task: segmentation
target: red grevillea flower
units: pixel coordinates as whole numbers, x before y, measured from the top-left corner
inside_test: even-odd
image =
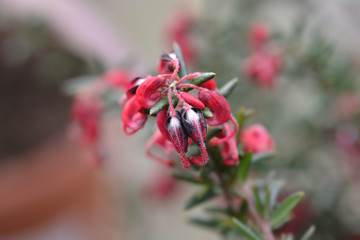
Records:
[[[153,146],[166,147],[168,149],[169,144],[180,154],[182,165],[186,170],[191,166],[186,154],[190,140],[193,141],[200,149],[202,166],[208,162],[208,155],[205,142],[207,129],[207,125],[216,126],[224,124],[231,120],[235,126],[232,132],[227,131],[223,138],[213,137],[211,145],[218,145],[225,142],[234,137],[238,129],[237,124],[231,113],[229,105],[224,97],[216,91],[216,84],[213,78],[199,86],[192,84],[192,81],[202,73],[198,72],[186,75],[181,78],[178,73],[180,69],[180,62],[174,53],[162,55],[159,65],[159,75],[155,76],[149,76],[145,78],[137,78],[128,84],[126,96],[122,100],[124,107],[122,116],[123,124],[123,129],[126,134],[132,134],[144,126],[147,119],[148,111],[152,116],[152,107],[165,97],[167,98],[169,105],[168,109],[164,109],[157,113],[157,122],[158,130],[146,146],[146,153],[153,159],[164,165],[171,166],[172,164],[169,160],[161,158],[149,152]],[[205,106],[209,107],[213,114],[213,118],[206,121],[203,114],[202,110]],[[190,89],[194,89],[200,91],[198,97],[186,92]],[[173,97],[177,97],[179,101],[173,102]],[[215,76],[215,74],[211,75],[205,74],[205,76]],[[177,109],[182,108],[181,112]],[[203,80],[203,77],[197,79]]]
[[[84,145],[94,147],[98,142],[99,138],[99,134],[100,116],[102,109],[102,105],[98,98],[94,96],[88,95],[79,95],[76,99],[72,107],[71,113],[72,119],[76,126],[79,133],[76,137],[80,139],[80,140]]]
[[[122,115],[123,127],[123,129],[124,133],[129,135],[134,133],[143,127],[147,119],[147,115],[143,112],[144,108],[140,105],[135,97],[133,97],[125,104]]]
[[[255,124],[250,126],[242,132],[240,137],[239,142],[242,142],[244,145],[244,149],[246,152],[261,153],[268,153],[273,152],[275,148],[275,144],[274,141],[267,131],[263,126],[259,124]]]
[[[169,116],[165,122],[165,124],[167,131],[176,150],[180,155],[182,163],[184,169],[188,169],[190,167],[190,163],[187,158],[186,155],[187,150],[188,146],[188,136],[187,136],[184,128],[181,121],[181,115],[179,111],[176,111],[176,115],[174,116]]]

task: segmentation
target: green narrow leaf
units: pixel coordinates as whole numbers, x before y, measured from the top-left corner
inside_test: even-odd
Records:
[[[270,211],[271,197],[270,187],[268,186],[266,186],[265,190],[265,194],[264,211],[264,218],[265,216],[267,220],[270,214]]]
[[[270,222],[272,226],[274,226],[280,224],[291,212],[298,204],[304,196],[304,192],[298,192],[296,193],[295,193],[283,201],[274,211],[270,219]]]
[[[247,221],[247,213],[248,205],[247,201],[244,200],[242,203],[240,208],[237,214],[236,215],[236,216],[240,221],[245,222]]]
[[[272,211],[274,209],[278,195],[279,195],[280,191],[283,187],[284,186],[284,182],[282,181],[272,181],[270,184],[269,189],[270,187],[270,211]]]
[[[273,231],[274,230],[277,230],[281,228],[288,223],[293,220],[293,217],[290,215],[289,215],[283,219],[279,224],[272,226]]]
[[[233,218],[233,221],[237,230],[244,235],[247,239],[252,240],[261,240],[261,238],[248,226],[237,219],[235,218]]]
[[[198,225],[202,227],[210,228],[212,229],[217,227],[218,225],[219,227],[219,221],[217,219],[209,218],[191,217],[190,219],[189,217],[189,222],[190,222],[194,224]]]
[[[172,176],[177,179],[185,181],[192,183],[199,184],[204,184],[201,180],[192,174],[181,172],[175,172],[177,173],[173,173]]]
[[[309,240],[312,236],[314,233],[316,229],[316,228],[313,224],[304,234],[301,238],[300,240]]]
[[[255,202],[256,207],[262,216],[264,217],[264,205],[261,200],[258,189],[255,185],[255,187],[252,188],[254,189],[252,189]]]
[[[185,210],[188,210],[200,204],[210,200],[214,198],[220,194],[221,192],[221,190],[220,189],[208,188],[203,191],[199,192],[194,195],[186,202],[185,206]]]
[[[206,107],[202,110],[203,112],[203,114],[205,118],[212,118],[213,116],[213,115],[209,108],[207,107]]]
[[[224,85],[219,89],[219,93],[225,97],[228,97],[233,91],[236,87],[239,80],[238,78],[234,78],[230,80]]]
[[[178,73],[180,78],[184,77],[184,76],[188,75],[186,66],[181,49],[178,43],[174,42],[173,45],[173,49],[175,54],[179,60],[180,62],[180,68]]]
[[[237,171],[238,180],[242,183],[245,182],[245,181],[247,177],[251,161],[252,157],[252,153],[247,153],[243,158],[241,161]]]
[[[210,72],[205,72],[207,73],[203,73],[194,78],[191,82],[191,84],[198,86],[201,85],[206,82],[212,79],[216,76],[216,73]],[[187,89],[189,90],[192,88]]]
[[[229,210],[227,209],[225,209],[217,207],[209,207],[205,208],[205,211],[209,213],[218,214],[222,214],[227,215],[229,214]]]
[[[149,114],[153,116],[155,115],[164,109],[168,107],[169,107],[169,102],[167,97],[164,97],[164,98],[160,100],[150,109]],[[178,102],[178,98],[174,95],[172,97],[173,104],[174,108],[176,106]]]

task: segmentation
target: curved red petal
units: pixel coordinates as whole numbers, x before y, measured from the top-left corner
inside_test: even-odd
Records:
[[[134,97],[125,104],[122,115],[123,127],[124,132],[129,135],[134,133],[143,127],[147,119],[147,114],[143,113],[143,109]],[[127,130],[130,129],[131,131]]]
[[[158,89],[164,86],[164,80],[156,76],[154,77],[149,77],[137,88],[136,93],[136,98],[138,102],[142,107],[146,108],[150,108],[153,106],[160,100],[161,96],[160,91],[159,93]]]
[[[136,92],[138,88],[146,79],[141,77],[136,77],[136,78],[131,81],[131,82],[127,84],[126,89],[126,95],[128,99],[129,99],[134,96],[135,96]]]
[[[220,93],[213,91],[200,91],[198,95],[199,99],[203,102],[205,106],[209,107],[212,113],[213,113],[213,117],[206,120],[209,125],[211,126],[215,126],[220,125],[226,122],[230,119],[231,115],[231,110],[229,105],[227,101],[224,96],[223,97]]]
[[[168,140],[171,141],[170,137],[165,126],[165,122],[168,117],[168,113],[167,115],[168,109],[166,108],[157,114],[157,119],[156,119],[158,127],[163,136]]]

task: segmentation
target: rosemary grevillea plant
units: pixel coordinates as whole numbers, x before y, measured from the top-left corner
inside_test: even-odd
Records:
[[[189,210],[216,198],[220,201],[212,201],[214,205],[205,207],[206,216],[191,218],[189,222],[218,231],[226,239],[245,239],[256,240],[295,239],[290,233],[282,234],[278,230],[291,219],[291,212],[304,196],[304,192],[297,192],[279,202],[278,196],[283,183],[269,177],[265,179],[250,179],[248,173],[252,163],[272,157],[275,145],[273,140],[264,127],[258,124],[243,129],[246,120],[252,115],[254,111],[241,107],[234,117],[226,99],[235,87],[238,81],[236,77],[218,89],[215,79],[215,73],[205,73],[199,72],[188,74],[179,46],[175,43],[173,52],[161,56],[157,75],[137,78],[126,85],[126,93],[120,101],[123,107],[122,118],[124,132],[129,135],[133,134],[142,128],[149,117],[156,117],[157,128],[153,136],[145,146],[145,151],[150,158],[166,166],[174,169],[173,177],[179,180],[198,185],[201,189],[191,197],[185,204],[185,209]],[[94,124],[99,107],[97,103],[95,111],[85,111],[93,114],[86,114],[75,112],[75,119],[82,125],[85,134],[91,134],[86,139],[96,139]],[[181,160],[158,157],[151,151],[154,146],[160,147],[168,157],[176,150]],[[315,229],[311,227],[300,239],[309,239]],[[91,95],[100,95],[98,90]],[[115,79],[106,75],[105,79]],[[108,84],[106,88],[116,85]]]

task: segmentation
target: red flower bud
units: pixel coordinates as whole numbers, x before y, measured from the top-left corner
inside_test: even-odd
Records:
[[[206,136],[207,126],[202,111],[198,108],[192,108],[188,110],[182,109],[181,115],[181,119],[186,132],[191,139],[198,145],[202,142],[203,142]]]
[[[272,138],[267,131],[262,125],[258,124],[251,126],[244,130],[243,131],[240,137],[239,141],[244,143],[244,150],[248,152],[250,151],[254,153],[268,153],[274,151],[275,147],[275,144]]]
[[[203,160],[203,164],[206,164],[208,161],[208,155],[206,149],[205,140],[207,128],[207,125],[204,117],[202,111],[198,108],[192,108],[188,110],[182,109],[181,117],[182,123],[188,136],[200,147],[201,152]]]
[[[257,49],[263,46],[268,40],[270,36],[270,32],[267,26],[262,23],[256,23],[251,27],[250,32],[250,41],[253,48]]]
[[[197,98],[189,93],[185,92],[180,92],[181,96],[186,102],[192,106],[202,109],[206,108],[205,107],[205,105]]]
[[[176,59],[176,57],[175,53],[169,53],[171,54],[165,53],[163,54],[162,55],[158,66],[158,70],[159,74],[169,74],[174,72],[176,66],[175,65],[172,60]]]
[[[212,113],[213,113],[213,117],[209,119],[207,119],[207,123],[211,126],[215,126],[220,125],[226,122],[230,119],[231,115],[231,110],[229,105],[227,101],[224,96],[223,96],[217,92],[213,91],[200,91],[198,95],[199,99],[203,102],[205,106],[209,107]]]
[[[161,96],[159,89],[164,86],[164,81],[163,79],[156,76],[154,77],[147,77],[145,81],[137,88],[136,93],[136,98],[138,102],[142,107],[146,108],[150,108],[156,104],[156,102],[160,100]]]
[[[122,117],[123,125],[123,129],[124,133],[129,135],[134,133],[143,127],[147,119],[147,115],[143,112],[143,109],[139,103],[137,102],[136,98],[131,98],[125,105],[123,110]],[[128,131],[128,129],[132,130],[133,131]]]
[[[176,111],[176,116],[169,116],[165,122],[165,126],[173,144],[174,144],[175,149],[180,155],[184,169],[188,169],[190,167],[190,163],[187,159],[186,154],[188,146],[188,138],[181,122],[181,116],[180,112]]]
[[[215,91],[217,87],[216,82],[214,79],[212,79],[200,85],[200,87],[206,88],[212,91]]]

